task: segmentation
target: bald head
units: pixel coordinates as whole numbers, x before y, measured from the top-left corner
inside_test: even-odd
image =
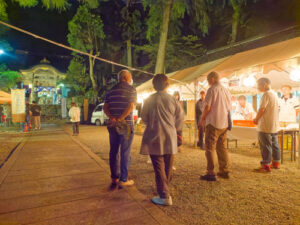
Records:
[[[132,76],[130,72],[131,71],[125,70],[121,70],[118,74],[118,75],[119,82],[127,82],[128,84],[132,84]]]

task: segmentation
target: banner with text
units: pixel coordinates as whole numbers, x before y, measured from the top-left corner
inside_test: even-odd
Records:
[[[25,89],[13,89],[11,90],[12,106],[12,122],[16,123],[17,122],[25,122]]]

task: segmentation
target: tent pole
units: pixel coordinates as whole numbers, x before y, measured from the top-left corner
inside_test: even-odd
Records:
[[[299,115],[299,126],[298,130],[299,128],[298,133],[299,131],[298,136],[298,169],[300,169],[300,113]],[[299,95],[299,103],[300,101],[300,93],[298,93]]]
[[[199,85],[197,79],[194,83],[194,97],[195,111],[194,122],[195,126],[194,131],[194,146],[196,149],[197,145],[198,127],[196,115],[196,110],[197,96],[199,91],[198,88],[199,90]]]

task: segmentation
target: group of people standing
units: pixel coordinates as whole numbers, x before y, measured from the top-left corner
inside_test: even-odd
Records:
[[[22,124],[23,131],[25,131],[25,126],[27,126],[27,128],[31,127],[32,119],[34,123],[34,129],[36,130],[40,130],[41,128],[41,118],[42,110],[41,106],[40,106],[35,102],[37,101],[32,101],[32,105],[31,105],[27,102],[26,101],[25,108],[25,122],[23,123]]]
[[[145,100],[141,113],[141,117],[146,126],[141,145],[140,153],[144,155],[149,155],[151,159],[154,171],[158,196],[152,199],[153,203],[161,205],[172,205],[172,200],[169,185],[172,177],[174,156],[177,152],[181,133],[183,128],[184,116],[183,108],[178,100],[166,92],[169,86],[169,78],[164,74],[156,74],[152,81],[156,93],[152,94],[149,98]],[[228,179],[230,172],[228,151],[225,146],[227,131],[231,126],[230,112],[232,108],[231,100],[231,96],[228,90],[221,85],[219,74],[215,72],[212,72],[206,77],[210,87],[206,92],[201,92],[201,98],[197,103],[199,110],[197,115],[199,130],[199,146],[204,149],[207,161],[207,172],[199,178],[202,180],[209,181],[216,181],[218,177]],[[128,179],[128,170],[130,163],[130,152],[134,134],[134,130],[132,112],[137,99],[137,94],[135,89],[132,85],[132,78],[131,73],[127,70],[123,70],[118,73],[119,81],[107,94],[105,98],[104,111],[109,118],[108,130],[110,141],[110,153],[109,157],[112,183],[111,181],[111,187],[118,187],[130,186],[134,184],[133,180]],[[280,166],[280,151],[277,138],[277,132],[279,127],[278,116],[278,100],[275,93],[270,90],[270,81],[266,78],[262,78],[257,81],[259,91],[264,92],[259,110],[253,121],[258,124],[259,140],[262,157],[260,172],[269,172],[272,167],[278,169]],[[216,173],[215,166],[215,153],[217,153],[219,168],[218,173]],[[119,163],[119,150],[121,158]],[[205,142],[202,140],[205,135]]]

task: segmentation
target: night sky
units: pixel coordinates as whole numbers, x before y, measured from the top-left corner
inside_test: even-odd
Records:
[[[68,29],[68,21],[71,20],[76,11],[76,3],[73,3],[72,7],[68,10],[60,13],[54,10],[47,10],[40,6],[32,8],[24,8],[17,6],[19,5],[10,1],[8,5],[9,23],[26,30],[54,41],[68,45],[67,39]],[[39,63],[39,61],[45,57],[50,60],[52,65],[64,72],[66,71],[71,59],[71,53],[70,51],[56,46],[14,30],[9,30],[5,36],[5,38],[10,44],[15,51],[3,58],[10,68],[15,69],[27,68]]]

